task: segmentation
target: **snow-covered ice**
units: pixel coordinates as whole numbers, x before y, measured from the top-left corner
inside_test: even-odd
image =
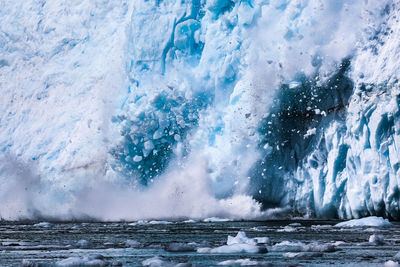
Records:
[[[225,245],[213,248],[205,247],[201,247],[197,249],[197,253],[265,253],[268,251],[265,245],[257,243],[257,239],[253,238],[248,238],[244,232],[239,231],[235,237],[229,236],[227,240],[227,245]],[[259,238],[258,240],[264,242],[268,240]]]
[[[392,223],[391,223],[387,220],[381,217],[371,216],[359,219],[355,219],[347,221],[342,222],[335,225],[335,227],[388,227],[392,226]]]

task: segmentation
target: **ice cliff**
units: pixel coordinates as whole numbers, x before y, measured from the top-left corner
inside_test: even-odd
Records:
[[[0,217],[6,219],[49,217],[65,219],[90,217],[103,220],[179,217],[225,216],[235,218],[252,218],[265,215],[260,209],[282,208],[291,213],[312,216],[348,218],[375,215],[399,219],[400,139],[400,66],[400,5],[395,1],[352,1],[226,0],[207,0],[61,1],[29,0],[22,3],[4,0],[0,15],[0,156]]]

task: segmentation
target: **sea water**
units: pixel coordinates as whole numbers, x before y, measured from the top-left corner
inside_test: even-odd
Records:
[[[163,221],[111,222],[65,222],[61,223],[35,222],[0,222],[0,266],[81,266],[242,266],[249,265],[264,266],[321,266],[325,265],[366,266],[382,266],[390,261],[397,262],[396,255],[400,250],[400,223],[395,223],[390,227],[335,227],[338,221],[312,220],[231,221],[214,218],[203,221],[192,220],[175,222]],[[245,244],[259,248],[259,250],[240,250],[230,249]],[[214,250],[222,247],[226,249]]]

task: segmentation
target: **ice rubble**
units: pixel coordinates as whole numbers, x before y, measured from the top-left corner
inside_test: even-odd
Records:
[[[259,205],[246,195],[251,194],[266,208],[288,207],[303,214],[328,217],[351,218],[373,215],[400,218],[398,207],[400,201],[399,186],[399,75],[400,45],[399,4],[392,1],[371,1],[355,0],[350,4],[338,1],[233,1],[201,0],[75,1],[51,3],[38,0],[20,2],[6,1],[0,12],[0,54],[0,84],[2,91],[0,106],[0,217],[8,219],[33,218],[38,215],[66,219],[88,217],[104,220],[164,218],[173,211],[174,216],[204,218],[214,216],[234,218],[257,216]],[[202,172],[184,168],[196,156],[205,159]],[[165,192],[149,190],[139,194],[131,188],[152,187],[158,179]],[[159,194],[170,201],[152,213],[148,207],[160,203]],[[190,176],[190,182],[200,180],[199,190],[192,189],[184,178]],[[220,212],[234,206],[236,211],[230,215]],[[97,205],[105,208],[101,210],[88,208]]]

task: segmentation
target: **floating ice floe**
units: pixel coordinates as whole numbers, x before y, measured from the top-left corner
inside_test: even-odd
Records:
[[[277,230],[277,232],[292,232],[297,231],[299,230],[291,226],[286,226],[282,228]]]
[[[161,256],[156,256],[142,261],[142,266],[159,267],[188,267],[193,265],[189,263],[179,263],[171,262],[167,260]]]
[[[165,267],[166,261],[164,259],[158,256],[157,256],[155,257],[154,257],[144,260],[142,263],[143,266],[163,266],[163,263]]]
[[[196,223],[196,221],[191,219],[183,221],[183,223]]]
[[[52,223],[46,222],[42,222],[32,225],[36,227],[41,227],[45,228],[52,227],[53,225]]]
[[[332,252],[336,251],[336,247],[332,244],[316,243],[304,244],[306,243],[298,242],[284,241],[273,245],[270,249],[271,251],[284,252]]]
[[[91,244],[89,241],[83,239],[76,242],[76,247],[81,248],[89,248]]]
[[[56,266],[122,266],[122,263],[118,261],[114,260],[110,260],[99,254],[95,255],[93,255],[78,257],[79,256],[74,257],[70,257],[60,261],[56,262]]]
[[[135,240],[128,239],[125,243],[126,248],[127,247],[134,248],[140,247],[140,242],[139,242]]]
[[[384,238],[384,237],[385,236],[381,235],[374,234],[369,237],[369,243],[376,245],[383,245],[385,243]]]
[[[400,264],[397,262],[390,260],[386,262],[385,261],[384,267],[400,267]]]
[[[316,257],[320,257],[324,254],[321,252],[288,252],[284,254],[285,257],[290,258],[305,258]]]
[[[197,243],[171,243],[167,245],[166,244],[165,250],[171,252],[195,252],[198,245]]]
[[[154,220],[147,223],[151,225],[160,224],[172,224],[172,222],[166,221],[160,221]]]
[[[312,225],[311,228],[313,230],[325,230],[333,227],[330,225]]]
[[[383,217],[369,216],[371,217],[367,217],[359,219],[355,219],[339,223],[334,226],[337,227],[384,227],[388,227],[392,226],[392,222],[391,224],[388,220],[381,218]]]
[[[218,265],[226,265],[230,266],[234,265],[239,266],[247,266],[258,265],[259,263],[250,259],[239,259],[237,260],[229,260],[223,261],[218,263]]]
[[[227,244],[219,247],[213,248],[205,247],[196,249],[198,253],[265,253],[268,251],[264,243],[258,243],[258,241],[265,242],[269,242],[269,239],[257,238],[248,238],[244,232],[239,231],[236,237],[228,236]]]

